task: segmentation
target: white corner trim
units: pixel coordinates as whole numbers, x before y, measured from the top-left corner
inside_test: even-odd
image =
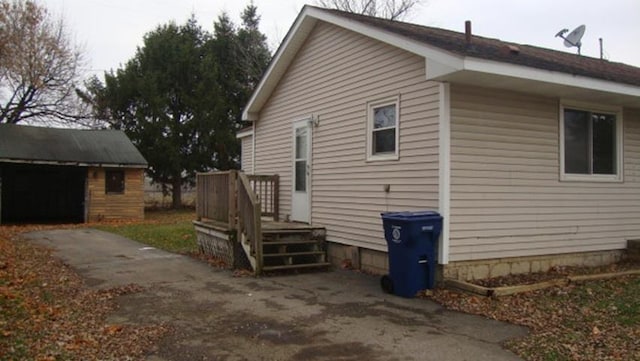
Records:
[[[533,80],[549,83],[568,86],[634,96],[640,96],[640,87],[626,84],[576,75],[554,71],[540,69],[519,65],[476,58],[466,57],[464,60],[464,70],[517,78]]]
[[[256,122],[253,122],[252,127],[252,154],[252,161],[251,174],[256,174],[255,170],[256,168]]]
[[[440,83],[439,86],[439,211],[443,219],[441,237],[441,241],[439,249],[439,264],[449,264],[450,228],[450,199],[451,165],[450,154],[451,150],[450,146],[451,132],[450,99],[450,87],[449,83]]]

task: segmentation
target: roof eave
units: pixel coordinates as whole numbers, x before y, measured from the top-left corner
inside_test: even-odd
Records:
[[[556,96],[561,98],[586,97],[594,100],[603,99],[621,106],[640,107],[640,87],[628,84],[582,76],[502,62],[470,57],[464,57],[462,69],[446,66],[439,68],[437,62],[434,67],[436,71],[427,72],[427,80],[474,84],[522,91],[524,88],[529,92],[537,93],[549,96]],[[427,58],[427,67],[432,64]]]
[[[114,168],[140,168],[144,169],[148,168],[148,164],[136,164],[114,163],[100,163],[92,162],[70,161],[44,160],[28,159],[0,158],[0,163],[30,164],[37,165],[45,165],[68,166],[91,167]]]
[[[323,21],[361,34],[425,58],[426,79],[447,82],[474,82],[474,77],[489,77],[501,83],[528,85],[532,84],[553,92],[543,94],[560,96],[590,92],[596,97],[603,95],[608,97],[616,95],[620,97],[615,100],[629,106],[640,106],[640,87],[621,83],[520,65],[471,57],[458,54],[346,17],[342,17],[315,7],[305,6],[293,24],[275,55],[271,63],[243,111],[242,118],[246,121],[257,121],[262,108],[269,98],[314,27],[317,21]],[[521,87],[517,90],[525,89]]]

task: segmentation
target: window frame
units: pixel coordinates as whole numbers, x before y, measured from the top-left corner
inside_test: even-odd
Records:
[[[366,161],[374,161],[397,160],[399,159],[399,153],[400,143],[399,139],[400,127],[400,97],[397,96],[387,98],[370,102],[367,103],[366,120],[367,124],[366,145]],[[395,114],[395,148],[393,152],[380,153],[376,154],[373,149],[374,117],[374,110],[380,108],[391,105],[395,106],[396,111]]]
[[[623,151],[624,147],[623,124],[622,108],[620,107],[586,103],[574,101],[567,101],[565,100],[560,102],[559,117],[559,135],[560,165],[560,181],[606,182],[623,182],[624,167],[624,155]],[[593,113],[593,112],[609,114],[615,116],[615,135],[616,139],[615,155],[616,159],[614,160],[616,172],[615,174],[587,174],[565,173],[565,128],[564,117],[565,109],[583,111]]]
[[[105,169],[105,194],[108,195],[120,195],[125,194],[126,186],[126,173],[124,169]],[[109,188],[109,177],[110,173],[117,173],[115,172],[122,174],[122,185],[121,190],[115,191],[110,191]]]

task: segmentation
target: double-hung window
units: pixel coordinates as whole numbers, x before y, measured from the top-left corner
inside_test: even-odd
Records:
[[[399,156],[399,101],[397,97],[385,101],[377,102],[368,104],[367,119],[367,127],[368,131],[367,138],[367,160],[397,160]]]
[[[622,120],[620,111],[594,110],[583,108],[567,106],[561,107],[561,180],[618,181],[622,180]]]

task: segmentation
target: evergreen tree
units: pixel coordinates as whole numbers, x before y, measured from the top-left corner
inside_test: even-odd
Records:
[[[111,127],[124,130],[138,147],[149,163],[148,175],[165,190],[172,192],[173,207],[181,206],[181,188],[183,184],[194,182],[196,171],[237,169],[239,157],[239,144],[234,134],[241,128],[241,111],[267,65],[270,57],[265,38],[258,29],[259,16],[254,5],[250,4],[243,13],[243,26],[238,30],[225,13],[214,24],[214,34],[204,31],[193,18],[180,26],[173,23],[160,26],[145,36],[143,45],[123,68],[105,74],[104,84],[96,78],[86,83],[87,90],[82,98],[92,106],[94,115],[107,122]]]

